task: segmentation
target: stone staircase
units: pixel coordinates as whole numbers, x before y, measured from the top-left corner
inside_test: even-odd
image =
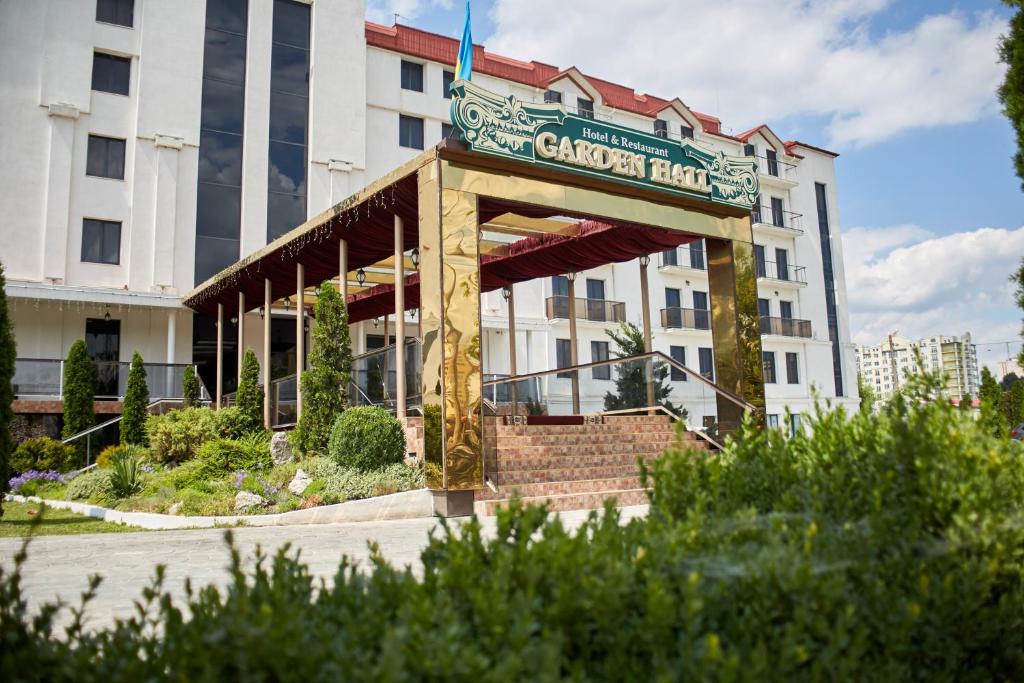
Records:
[[[602,424],[556,425],[499,425],[500,418],[485,419],[485,473],[497,491],[487,488],[476,491],[475,512],[479,515],[492,515],[516,493],[524,503],[547,503],[550,510],[592,509],[601,507],[606,499],[614,497],[620,506],[647,503],[647,496],[638,477],[637,458],[652,460],[676,442],[675,424],[667,415],[651,416],[606,416]],[[688,431],[681,436],[696,448],[706,448],[707,443]]]

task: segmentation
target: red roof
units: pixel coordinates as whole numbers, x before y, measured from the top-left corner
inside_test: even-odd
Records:
[[[389,27],[366,21],[365,37],[368,45],[450,65],[455,64],[459,43],[456,39],[398,24]],[[544,89],[556,78],[565,75],[565,71],[551,65],[534,61],[526,62],[488,53],[481,45],[473,45],[473,70],[479,73]],[[614,108],[653,118],[674,100],[639,94],[630,88],[604,80],[585,75],[589,83],[600,92],[605,104]],[[733,137],[721,132],[720,121],[717,117],[693,111],[706,132],[727,137]]]

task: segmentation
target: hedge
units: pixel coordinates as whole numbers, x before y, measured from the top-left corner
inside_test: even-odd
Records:
[[[391,464],[402,462],[406,452],[405,434],[401,423],[384,409],[373,406],[361,406],[348,409],[338,416],[330,433],[328,452],[330,458],[343,467],[349,467],[363,471],[376,470]]]

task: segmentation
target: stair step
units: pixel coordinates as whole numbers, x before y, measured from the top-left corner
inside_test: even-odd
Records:
[[[638,466],[634,460],[626,464],[598,465],[594,466],[567,468],[556,468],[546,467],[534,469],[505,470],[503,469],[491,470],[494,474],[491,478],[499,488],[517,485],[550,482],[601,479],[634,476],[638,476]]]
[[[635,474],[627,476],[614,478],[540,482],[499,486],[497,493],[488,488],[480,490],[477,496],[477,500],[485,500],[507,498],[517,495],[522,498],[543,496],[602,492],[612,490],[623,490],[639,488],[640,484],[639,478]]]
[[[615,498],[617,506],[636,505],[648,503],[647,490],[640,488],[615,491],[606,491],[586,493],[575,493],[522,498],[521,502],[525,505],[540,504],[547,504],[550,511],[560,511],[584,509],[597,509],[602,507],[606,499]],[[494,515],[497,510],[508,505],[510,499],[494,499],[490,500],[477,500],[474,505],[474,511],[477,515],[484,516]]]

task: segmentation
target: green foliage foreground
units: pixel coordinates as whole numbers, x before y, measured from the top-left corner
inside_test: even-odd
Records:
[[[233,547],[229,588],[188,588],[187,604],[175,604],[164,588],[162,570],[139,601],[139,615],[87,636],[78,619],[65,633],[53,633],[51,609],[32,617],[20,588],[20,570],[0,576],[0,679],[89,680],[720,680],[899,680],[976,681],[1024,679],[1024,530],[1021,501],[1024,473],[1019,445],[991,437],[945,402],[927,404],[902,397],[873,415],[818,414],[808,432],[786,440],[778,431],[762,433],[749,427],[718,456],[674,451],[652,466],[652,509],[648,518],[623,524],[614,510],[596,513],[573,535],[539,509],[513,509],[498,516],[496,534],[484,534],[479,523],[447,524],[422,553],[423,573],[393,567],[377,555],[360,572],[344,560],[332,582],[321,586],[290,551],[259,558],[252,570]]]

